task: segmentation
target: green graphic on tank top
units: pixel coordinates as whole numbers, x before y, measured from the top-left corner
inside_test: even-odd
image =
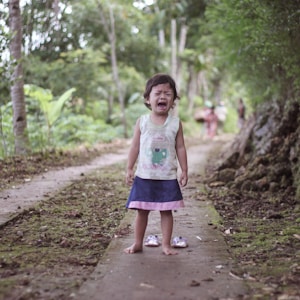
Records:
[[[159,164],[159,165],[163,164],[164,161],[167,157],[167,149],[166,149],[154,148],[156,149],[152,149],[152,164]]]

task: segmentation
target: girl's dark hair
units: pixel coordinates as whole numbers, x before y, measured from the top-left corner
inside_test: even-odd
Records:
[[[175,99],[180,99],[179,95],[178,95],[175,82],[171,76],[167,74],[163,74],[159,73],[160,74],[156,74],[149,79],[146,84],[145,90],[143,95],[145,101],[148,99],[150,94],[153,87],[158,85],[161,84],[169,83],[170,86],[173,91],[174,97],[173,101],[177,100]],[[148,103],[144,102],[147,108],[151,109],[150,105]]]

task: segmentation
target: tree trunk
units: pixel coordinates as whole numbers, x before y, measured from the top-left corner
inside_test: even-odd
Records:
[[[165,33],[163,29],[159,29],[159,44],[161,48],[164,48],[165,46]]]
[[[113,107],[114,98],[113,95],[113,91],[114,89],[112,85],[111,87],[111,91],[108,96],[108,112],[107,121],[110,125],[112,123]]]
[[[187,88],[188,107],[188,112],[192,112],[194,108],[194,100],[197,95],[198,90],[197,87],[197,77],[194,70],[194,66],[193,65],[189,65],[188,68],[188,72],[189,76]]]
[[[12,75],[11,98],[13,109],[13,124],[15,143],[15,153],[18,155],[26,154],[28,149],[27,123],[26,116],[26,110],[24,96],[24,89],[23,72],[21,59],[22,37],[22,23],[21,18],[20,5],[19,0],[9,0],[9,23],[10,29],[12,36],[10,44],[10,52],[11,58],[14,64],[14,69]]]
[[[204,101],[204,102],[209,100],[208,97],[209,92],[208,85],[204,71],[200,71],[198,74],[198,85],[201,92],[202,93],[200,93]]]
[[[180,58],[178,54],[182,54],[185,48],[186,43],[186,39],[188,28],[185,24],[182,24],[180,31],[180,35],[178,49],[177,48],[177,27],[176,20],[172,18],[171,23],[171,72],[172,76],[176,82],[178,93],[180,94],[181,87],[182,73],[182,66]],[[176,106],[174,110],[174,115],[178,115],[178,109]]]
[[[173,19],[171,21],[171,74],[174,80],[176,80],[177,66],[177,43],[176,32],[177,30],[176,25],[176,21],[177,20]]]
[[[182,65],[181,61],[180,56],[184,51],[186,43],[186,39],[188,30],[188,27],[184,24],[181,25],[179,43],[178,50],[177,61],[176,80],[178,88],[179,93],[180,93],[182,78]]]
[[[177,74],[177,44],[176,31],[177,33],[176,21],[177,20],[173,19],[171,21],[171,75],[175,81],[177,86],[176,78]],[[177,103],[178,105],[178,100],[176,100],[176,105],[173,110],[173,115],[178,116],[178,110]]]
[[[159,46],[162,48],[166,47],[165,46],[165,33],[163,27],[162,21],[160,18],[159,27],[160,27],[159,30],[158,34]],[[160,13],[159,6],[155,5],[155,12],[158,16]]]
[[[128,137],[127,128],[127,124],[125,112],[125,108],[124,91],[123,91],[121,82],[119,78],[119,74],[118,67],[116,51],[116,45],[115,24],[114,17],[112,7],[110,4],[108,4],[109,8],[109,16],[110,22],[109,26],[108,23],[104,15],[104,13],[100,2],[98,0],[98,4],[101,20],[104,26],[105,30],[110,42],[111,48],[111,62],[113,75],[113,79],[116,85],[118,93],[118,97],[121,110],[121,119],[124,131],[124,137],[126,138]]]
[[[125,106],[124,93],[123,91],[121,82],[119,78],[119,74],[117,61],[116,48],[116,44],[115,25],[113,11],[111,5],[109,5],[110,18],[111,30],[110,38],[111,46],[111,61],[112,65],[113,77],[117,87],[118,93],[118,97],[121,110],[121,117],[122,123],[124,130],[124,137],[127,138],[128,136],[127,129],[127,125],[125,111]]]
[[[5,138],[3,131],[2,118],[2,109],[0,105],[0,134],[2,143],[3,151],[3,156],[6,156],[7,154],[7,149],[6,145]]]

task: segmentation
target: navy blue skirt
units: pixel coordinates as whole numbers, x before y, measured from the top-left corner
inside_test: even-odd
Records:
[[[127,201],[126,207],[131,209],[154,210],[164,211],[165,210],[174,210],[184,206],[183,199],[179,184],[177,179],[171,180],[159,180],[143,179],[136,176]]]

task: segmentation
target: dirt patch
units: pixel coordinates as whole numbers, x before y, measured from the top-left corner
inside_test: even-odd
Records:
[[[73,166],[77,166],[84,165],[96,158],[104,154],[110,153],[114,153],[119,150],[128,147],[128,141],[124,140],[117,140],[113,142],[105,144],[98,144],[91,148],[81,146],[71,151],[54,150],[49,152],[43,152],[37,153],[27,156],[19,156],[9,157],[5,159],[0,159],[0,191],[16,185],[25,183],[34,176],[47,172],[50,170],[55,170]]]
[[[12,221],[7,224],[0,232],[0,239],[1,243],[0,250],[0,299],[68,299],[74,289],[75,291],[93,270],[102,256],[109,243],[114,236],[126,233],[126,228],[121,232],[115,232],[125,212],[124,203],[128,192],[126,187],[120,183],[124,177],[124,164],[119,164],[103,169],[72,184],[54,196],[25,211]]]
[[[300,284],[300,234],[299,230],[300,218],[300,208],[295,197],[290,196],[286,196],[284,191],[275,193],[252,191],[249,192],[238,189],[231,186],[230,188],[221,182],[212,182],[208,180],[206,185],[209,199],[213,201],[215,207],[223,219],[221,229],[232,254],[238,264],[234,274],[239,278],[248,280],[252,288],[252,292],[256,299],[300,299],[300,293],[299,288]],[[213,173],[213,165],[208,166],[208,174]]]

